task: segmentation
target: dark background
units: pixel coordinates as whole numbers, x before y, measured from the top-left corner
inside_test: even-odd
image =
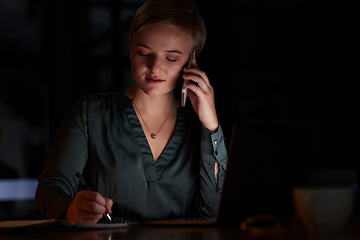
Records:
[[[321,170],[343,170],[353,172],[359,171],[359,91],[358,78],[352,70],[354,66],[353,58],[354,14],[353,8],[344,1],[270,1],[221,1],[197,0],[206,23],[208,32],[207,45],[197,60],[201,68],[207,73],[214,88],[218,114],[228,143],[234,122],[257,124],[267,124],[301,126],[315,126],[320,130],[314,167]],[[71,106],[83,95],[92,92],[109,92],[132,85],[128,55],[128,30],[134,12],[144,0],[0,0],[0,178],[35,178],[41,170],[49,145],[60,122]]]

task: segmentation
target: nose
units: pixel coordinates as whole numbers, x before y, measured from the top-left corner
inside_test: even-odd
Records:
[[[157,56],[153,55],[150,59],[149,63],[148,61],[148,66],[149,70],[151,70],[153,72],[157,72],[161,67],[161,59]]]

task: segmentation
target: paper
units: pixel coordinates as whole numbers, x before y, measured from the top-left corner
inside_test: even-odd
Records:
[[[6,221],[0,222],[0,232],[10,232],[14,231],[19,232],[47,231],[63,230],[86,229],[90,230],[99,229],[125,228],[131,226],[126,223],[112,223],[110,224],[102,223],[90,225],[86,224],[77,224],[71,223],[65,220],[17,220],[15,221]]]

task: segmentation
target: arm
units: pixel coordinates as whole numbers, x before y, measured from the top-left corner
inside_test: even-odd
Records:
[[[107,212],[109,212],[109,208],[111,204],[108,200],[104,200],[101,195],[95,192],[86,191],[82,191],[77,194],[78,180],[73,172],[78,171],[82,172],[86,164],[88,157],[87,113],[87,101],[84,99],[74,106],[64,119],[56,135],[52,144],[42,172],[38,177],[39,182],[36,193],[36,202],[38,210],[43,218],[65,218],[72,222],[95,223],[95,220],[90,220],[84,221],[80,220],[83,214],[79,214],[81,211],[81,207],[93,208],[95,213],[95,218],[99,217],[105,209],[101,206],[107,205]]]
[[[38,177],[39,182],[36,193],[36,202],[38,210],[43,218],[65,218],[67,206],[71,203],[76,194],[78,185],[76,177],[74,175],[74,171],[82,171],[87,161],[87,145],[86,112],[83,111],[86,109],[86,101],[75,105],[65,117],[57,132],[48,154],[42,173]]]
[[[215,216],[220,197],[220,195],[226,168],[227,154],[224,137],[221,127],[219,124],[216,112],[214,96],[214,90],[210,83],[206,74],[198,68],[195,58],[192,63],[192,68],[185,68],[184,83],[184,87],[189,88],[188,95],[194,109],[197,114],[202,125],[201,136],[201,151],[200,174],[200,213],[207,216]],[[190,79],[198,84],[196,85],[188,82]]]
[[[198,116],[200,121],[204,127],[212,132],[217,132],[219,124],[216,112],[214,94],[214,90],[205,72],[201,71],[198,66],[195,59],[192,60],[191,68],[184,68],[185,75],[183,76],[184,80],[184,86],[192,91],[187,92],[190,99],[193,107]],[[219,164],[215,162],[214,173],[217,182],[220,169]],[[196,86],[188,81],[191,80],[197,83]]]
[[[212,132],[207,129],[203,127],[201,133],[201,151],[200,174],[200,212],[202,215],[215,217],[220,198],[226,168],[227,156],[227,152],[223,133],[220,124],[217,131],[218,132]],[[216,172],[216,166],[218,166],[218,172]]]
[[[199,69],[195,59],[193,59],[192,68],[185,68],[183,72],[187,73],[183,76],[184,80],[184,87],[188,88],[191,91],[188,91],[188,96],[191,102],[195,112],[196,112],[202,125],[206,128],[213,132],[216,132],[219,125],[215,105],[214,90],[205,72],[204,72]],[[189,80],[191,80],[197,83],[197,85],[190,83]]]

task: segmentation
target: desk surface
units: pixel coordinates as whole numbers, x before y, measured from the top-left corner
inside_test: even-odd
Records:
[[[340,235],[326,236],[313,236],[309,235],[301,228],[297,227],[274,229],[254,229],[250,232],[245,232],[236,227],[231,228],[209,227],[205,226],[199,227],[161,227],[139,226],[134,226],[129,228],[105,230],[77,231],[51,232],[33,233],[14,233],[8,234],[0,233],[0,239],[37,240],[54,240],[58,239],[65,240],[70,240],[74,239],[79,240],[83,239],[90,240],[112,240],[116,239],[133,240],[157,240],[161,239],[182,240],[186,239],[203,240],[229,240],[233,239],[256,240],[278,239],[299,240],[351,240],[360,239],[360,223],[350,224]]]

